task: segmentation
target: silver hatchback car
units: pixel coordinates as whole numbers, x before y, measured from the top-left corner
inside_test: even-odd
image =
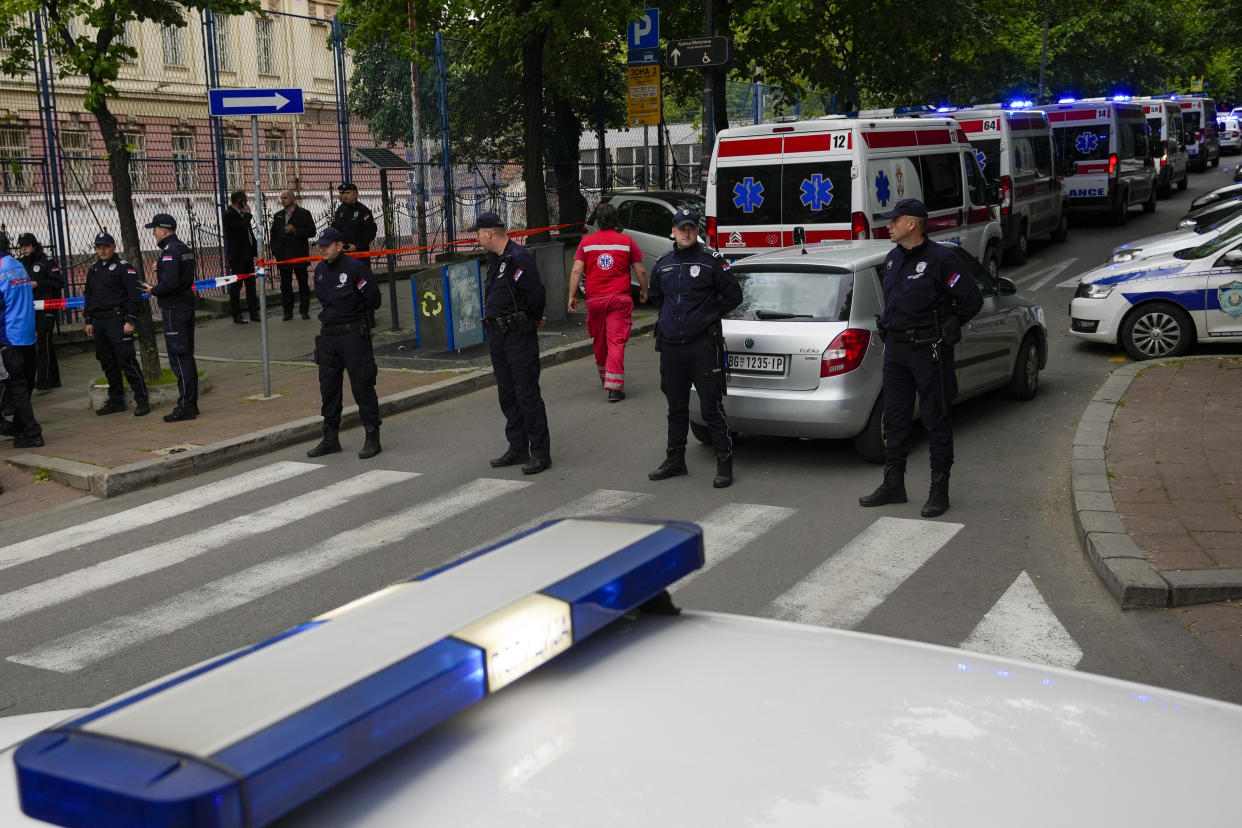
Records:
[[[743,302],[723,323],[729,363],[728,388],[724,403],[730,427],[742,434],[853,440],[859,455],[870,462],[882,461],[882,346],[875,321],[883,306],[882,280],[884,259],[893,246],[889,241],[871,240],[788,248],[740,260],[732,265],[743,290]],[[956,402],[1002,386],[1014,399],[1031,400],[1038,389],[1039,371],[1047,365],[1047,330],[1043,308],[1017,295],[1015,285],[1006,278],[995,278],[968,252],[953,247],[963,269],[975,278],[985,298],[981,311],[963,329],[963,337],[953,350],[959,391]],[[696,439],[710,444],[710,432],[692,406],[691,427]]]

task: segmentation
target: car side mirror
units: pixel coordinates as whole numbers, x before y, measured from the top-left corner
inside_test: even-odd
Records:
[[[1234,249],[1226,253],[1222,260],[1225,265],[1230,267],[1237,268],[1242,267],[1242,250],[1238,249]]]
[[[1007,277],[997,277],[998,295],[1006,296],[1016,295],[1017,291],[1015,283]]]

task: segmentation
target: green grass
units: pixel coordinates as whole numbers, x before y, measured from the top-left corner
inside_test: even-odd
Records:
[[[37,467],[33,475],[35,480],[39,482],[48,482],[53,480],[52,471],[45,467]]]
[[[169,368],[162,368],[160,379],[154,382],[148,381],[148,385],[154,385],[159,386],[176,384],[177,378]],[[108,383],[106,376],[99,375],[93,381],[93,385],[107,385]],[[201,379],[205,374],[205,370],[200,369],[196,372]]]

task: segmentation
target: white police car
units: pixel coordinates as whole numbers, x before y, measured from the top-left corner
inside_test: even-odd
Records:
[[[1108,262],[1110,264],[1122,264],[1159,255],[1172,253],[1183,249],[1198,246],[1214,239],[1222,233],[1226,233],[1242,224],[1242,212],[1233,214],[1213,223],[1203,223],[1184,228],[1131,241],[1114,248]]]
[[[1198,246],[1128,263],[1103,265],[1083,274],[1070,307],[1071,333],[1084,340],[1122,345],[1135,360],[1178,356],[1185,353],[1193,343],[1221,339],[1238,342],[1242,336],[1242,224],[1235,224],[1230,230]]]
[[[773,826],[872,825],[989,826],[1223,824],[1231,819],[1220,798],[1236,781],[1235,750],[1242,733],[1242,707],[1130,683],[890,638],[711,613],[631,617],[626,612],[704,563],[699,527],[675,522],[576,519],[557,522],[425,577],[387,588],[265,642],[168,677],[56,725],[53,714],[0,721],[0,738],[26,738],[17,749],[0,753],[0,824],[87,826],[364,826]],[[1195,746],[1189,762],[1178,745]]]

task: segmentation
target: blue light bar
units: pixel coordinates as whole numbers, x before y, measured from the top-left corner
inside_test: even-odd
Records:
[[[1133,100],[1133,96],[1126,94],[1115,94],[1112,98],[1113,101],[1124,102]]]
[[[1058,103],[1064,104],[1067,103],[1074,103],[1077,99],[1073,97],[1063,97],[1058,100]]]
[[[422,577],[390,586],[246,650],[209,662],[104,704],[70,722],[34,736],[19,747],[14,756],[23,811],[29,816],[64,826],[256,826],[268,824],[459,711],[526,674],[703,565],[703,539],[700,527],[680,522],[595,519],[557,520]]]
[[[1034,105],[1033,101],[1027,100],[1019,100],[1010,101],[1006,108],[1015,109],[1021,109],[1033,107]]]

